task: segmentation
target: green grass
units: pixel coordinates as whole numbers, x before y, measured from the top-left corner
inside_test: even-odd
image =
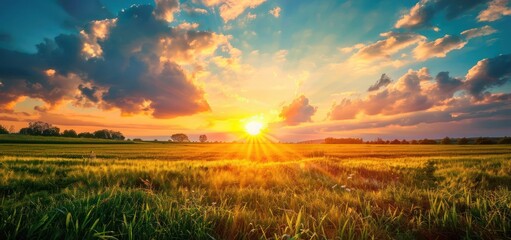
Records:
[[[511,233],[511,146],[498,145],[484,146],[361,145],[223,144],[168,144],[141,143],[128,145],[92,144],[0,144],[0,236],[7,239],[288,239],[510,239]],[[96,158],[90,158],[89,152],[94,151]]]

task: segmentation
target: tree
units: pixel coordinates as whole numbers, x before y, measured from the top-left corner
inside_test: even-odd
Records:
[[[492,140],[493,139],[480,137],[475,140],[475,144],[494,144],[496,143]]]
[[[104,139],[123,140],[125,139],[124,135],[120,132],[118,132],[111,130],[106,129],[102,129],[94,132],[94,137],[97,138]]]
[[[89,132],[81,132],[83,133],[79,133],[78,136],[80,138],[94,138],[94,134]]]
[[[4,126],[0,125],[0,134],[9,134],[9,132]]]
[[[394,139],[394,140],[389,143],[391,144],[401,144],[401,143],[398,139]]]
[[[432,140],[426,138],[422,140],[421,141],[420,139],[418,143],[421,144],[434,144],[438,143],[434,140]]]
[[[15,132],[15,128],[12,124],[9,128],[9,133],[15,133],[16,131]]]
[[[451,144],[451,139],[448,137],[446,137],[441,140],[441,144]]]
[[[200,134],[199,139],[201,143],[205,143],[207,140],[207,136],[205,135],[201,135]]]
[[[20,134],[31,135],[53,136],[59,136],[60,129],[51,125],[51,124],[39,121],[35,122],[30,122],[28,127],[20,129]]]
[[[506,136],[505,137],[499,140],[498,143],[499,144],[511,144],[511,138]]]
[[[72,130],[64,130],[62,134],[62,136],[66,137],[70,137],[74,138],[78,137],[78,135],[75,130],[71,129]]]
[[[51,127],[47,129],[46,129],[42,132],[42,136],[57,136],[61,135],[58,133],[60,133],[60,129],[56,127]]]
[[[177,133],[179,134],[173,134],[171,137],[172,141],[177,142],[190,142],[190,141],[187,135],[186,135],[182,133]]]
[[[459,145],[465,145],[469,143],[469,140],[467,138],[463,137],[464,138],[458,138],[457,143]]]

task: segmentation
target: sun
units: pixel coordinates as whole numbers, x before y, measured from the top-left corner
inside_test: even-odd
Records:
[[[262,128],[263,130],[264,125],[262,122],[253,120],[245,124],[245,131],[250,135],[255,136],[261,133]]]

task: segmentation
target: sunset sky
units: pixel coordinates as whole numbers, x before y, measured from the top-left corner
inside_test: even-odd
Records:
[[[64,129],[74,129],[80,132],[107,128],[121,131],[129,138],[168,139],[171,134],[181,132],[196,140],[199,134],[207,134],[210,140],[230,141],[239,138],[246,123],[255,119],[266,124],[265,133],[280,141],[296,141],[329,137],[362,137],[368,141],[378,137],[389,139],[432,138],[470,136],[511,136],[511,3],[506,0],[425,0],[421,1],[325,0],[308,1],[292,0],[160,0],[153,1],[109,0],[5,0],[0,3],[0,124],[18,129],[33,121],[45,121]]]

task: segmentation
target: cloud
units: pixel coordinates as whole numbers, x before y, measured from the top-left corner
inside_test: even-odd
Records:
[[[469,39],[483,36],[490,35],[498,31],[495,30],[495,29],[487,25],[480,28],[475,28],[464,31],[460,34],[468,40]]]
[[[171,118],[210,110],[202,89],[195,83],[194,74],[189,70],[205,64],[214,57],[216,50],[227,51],[224,56],[234,52],[228,36],[189,28],[169,27],[165,20],[159,18],[151,5],[134,5],[118,13],[117,18],[91,22],[77,35],[60,35],[52,39],[48,39],[37,45],[37,53],[32,54],[12,50],[0,49],[0,78],[2,82],[0,89],[0,105],[2,109],[9,109],[23,96],[40,99],[51,107],[65,101],[74,101],[79,106],[96,106],[103,109],[120,109],[123,115],[146,113],[158,118]]]
[[[414,55],[415,59],[422,61],[432,58],[436,57],[441,58],[445,57],[448,53],[454,50],[461,49],[467,44],[469,39],[488,35],[492,34],[496,32],[496,30],[489,26],[484,26],[480,28],[475,28],[464,31],[458,36],[446,35],[443,37],[430,42],[419,42],[418,46],[413,50]]]
[[[364,98],[358,99],[344,99],[338,104],[333,105],[328,115],[331,120],[341,120],[354,119],[361,114],[368,116],[377,115],[390,116],[408,113],[436,111],[440,114],[449,114],[449,119],[469,119],[471,112],[476,112],[481,114],[489,112],[484,106],[494,106],[498,105],[508,109],[510,108],[509,102],[511,94],[484,92],[492,87],[506,84],[511,78],[511,54],[481,60],[470,69],[464,79],[451,77],[448,72],[439,72],[433,80],[427,68],[423,68],[417,71],[410,70],[396,81],[390,84],[382,91],[371,93]],[[459,90],[462,94],[456,94]]]
[[[274,54],[273,59],[274,61],[280,63],[285,62],[287,61],[286,57],[288,53],[288,50],[280,50],[278,51]]]
[[[2,32],[0,32],[0,43],[8,43],[12,41],[12,36],[10,34]]]
[[[430,58],[437,57],[442,58],[446,56],[446,54],[453,50],[460,49],[464,47],[467,43],[467,41],[458,36],[445,35],[444,37],[435,40],[430,42],[421,42],[413,51],[415,59],[422,61]]]
[[[279,18],[280,16],[281,8],[277,6],[277,7],[274,8],[269,11],[269,13],[275,17],[275,18]]]
[[[255,8],[267,0],[201,0],[207,6],[219,6],[220,15],[224,22],[228,22],[235,19],[244,12],[247,8],[251,8],[251,9]]]
[[[470,69],[465,77],[467,79],[464,83],[466,88],[470,94],[479,99],[483,98],[484,91],[492,87],[502,85],[510,81],[511,77],[511,53],[506,55],[502,55],[492,58],[485,59],[481,60],[474,66]]]
[[[392,81],[386,74],[382,74],[379,80],[374,84],[368,88],[368,92],[380,90],[378,89],[383,88],[392,82]]]
[[[84,23],[94,20],[101,20],[111,18],[114,16],[99,0],[89,0],[85,1],[79,0],[57,0],[57,4],[63,8],[73,19],[73,24],[79,26]]]
[[[174,13],[179,11],[179,0],[155,0],[156,6],[154,10],[155,15],[160,19],[162,19],[168,22],[172,22],[174,19]]]
[[[283,119],[284,123],[288,125],[297,125],[304,122],[312,122],[311,117],[317,112],[317,107],[311,106],[309,103],[309,99],[302,95],[297,98],[293,100],[293,102],[288,105],[283,107],[279,116]]]
[[[386,32],[379,35],[385,38],[384,40],[380,40],[372,44],[366,45],[360,48],[352,57],[357,59],[372,60],[382,58],[390,58],[394,54],[412,45],[425,40],[426,38],[419,34],[411,33]],[[353,46],[356,47],[357,45]]]
[[[483,22],[485,21],[490,22],[495,21],[499,19],[504,16],[511,15],[511,9],[507,7],[509,1],[507,0],[493,0],[488,4],[488,8],[480,12],[477,18],[479,22]]]
[[[490,0],[421,0],[409,10],[409,12],[405,14],[396,22],[395,27],[398,28],[403,28],[414,29],[432,26],[431,22],[434,17],[441,12],[445,12],[447,20],[453,19],[474,8],[489,1]]]

